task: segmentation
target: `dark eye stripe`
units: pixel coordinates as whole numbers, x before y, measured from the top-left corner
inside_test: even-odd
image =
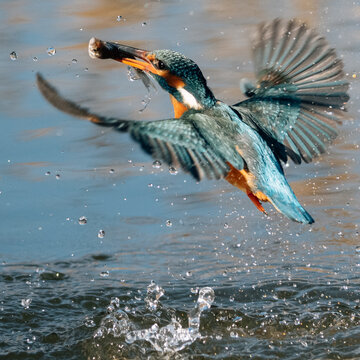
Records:
[[[163,61],[159,60],[157,63],[157,65],[158,69],[162,70],[166,68],[166,67]]]

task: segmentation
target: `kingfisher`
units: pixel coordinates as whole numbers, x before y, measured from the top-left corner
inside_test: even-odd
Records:
[[[46,99],[57,108],[72,115],[85,118],[98,125],[111,127],[120,132],[127,132],[144,150],[155,158],[191,174],[197,180],[222,178],[246,193],[257,209],[266,214],[262,202],[270,202],[275,209],[290,219],[300,223],[310,224],[315,221],[299,202],[285,177],[282,165],[291,160],[296,164],[311,162],[313,158],[325,152],[326,146],[338,135],[335,127],[345,115],[345,104],[350,99],[347,93],[349,84],[343,71],[343,63],[323,37],[304,23],[295,19],[288,21],[277,19],[257,25],[252,43],[253,59],[257,81],[255,85],[247,79],[239,82],[246,99],[231,106],[216,98],[197,64],[181,53],[167,49],[150,51],[140,49],[114,42],[92,38],[89,42],[88,50],[91,58],[115,60],[134,68],[146,83],[150,74],[162,88],[169,93],[174,110],[174,116],[167,119],[148,121],[131,120],[100,115],[62,96],[41,74],[37,74],[38,87]]]

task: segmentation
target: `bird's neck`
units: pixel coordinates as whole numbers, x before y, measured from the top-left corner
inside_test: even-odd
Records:
[[[180,118],[189,108],[181,102],[178,101],[174,96],[170,94],[170,99],[172,103],[174,110],[174,117],[176,118]]]
[[[175,117],[179,117],[186,111],[190,109],[196,110],[200,110],[210,108],[216,104],[216,100],[210,89],[207,86],[201,89],[197,89],[194,91],[190,86],[185,86],[183,87],[179,87],[174,91],[170,93],[170,97],[174,108]]]

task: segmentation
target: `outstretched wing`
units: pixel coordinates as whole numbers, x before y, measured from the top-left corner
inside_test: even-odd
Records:
[[[246,91],[250,98],[233,106],[243,115],[243,120],[269,138],[285,145],[286,150],[285,159],[288,154],[296,163],[300,163],[302,158],[306,163],[325,151],[326,144],[333,140],[337,135],[335,127],[345,115],[344,105],[349,99],[347,92],[349,85],[345,78],[342,61],[337,57],[334,49],[330,48],[326,40],[300,22],[293,20],[287,22],[277,19],[272,22],[259,25],[255,35],[253,50],[254,62],[258,85],[250,90],[250,84],[246,83]],[[284,154],[278,154],[279,158],[284,158]]]
[[[200,180],[206,177],[210,179],[218,179],[224,177],[229,172],[229,167],[222,155],[216,152],[195,127],[190,114],[189,118],[185,117],[178,119],[172,119],[152,121],[135,121],[103,116],[93,113],[87,109],[82,107],[75,103],[62,97],[55,88],[51,85],[39,74],[37,74],[37,81],[39,89],[46,99],[53,105],[60,110],[75,116],[84,118],[96,124],[108,127],[112,127],[116,130],[124,132],[129,132],[133,139],[138,142],[144,150],[155,158],[163,161],[172,166],[180,167],[185,171],[191,173],[195,179]]]

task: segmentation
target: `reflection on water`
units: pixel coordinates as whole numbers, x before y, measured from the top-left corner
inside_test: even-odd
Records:
[[[159,2],[123,1],[50,1],[45,2],[3,1],[0,6],[1,54],[0,90],[2,130],[0,134],[0,196],[1,240],[0,357],[15,359],[33,358],[80,359],[144,358],[256,358],[260,359],[335,358],[356,358],[360,357],[359,258],[360,179],[358,110],[359,86],[359,10],[354,2],[274,1],[187,1]],[[269,217],[259,214],[247,198],[225,182],[196,182],[182,173],[153,162],[125,135],[102,129],[59,112],[44,101],[35,86],[35,72],[40,71],[66,95],[97,112],[137,119],[156,119],[169,117],[172,113],[168,96],[160,90],[151,90],[151,101],[140,114],[147,91],[139,81],[128,81],[126,66],[113,62],[91,60],[87,54],[87,42],[93,36],[122,42],[145,49],[170,48],[183,52],[199,64],[218,98],[233,104],[241,99],[239,83],[241,77],[253,78],[249,37],[258,22],[278,17],[299,17],[320,30],[343,58],[352,85],[349,111],[353,118],[339,127],[340,136],[327,154],[308,165],[291,165],[285,169],[294,191],[317,221],[311,228],[290,222],[267,206]],[[213,288],[216,299],[201,315],[199,300],[203,288]],[[55,55],[48,56],[48,48],[56,49]],[[107,331],[94,338],[100,328]],[[9,58],[15,51],[17,60]]]

